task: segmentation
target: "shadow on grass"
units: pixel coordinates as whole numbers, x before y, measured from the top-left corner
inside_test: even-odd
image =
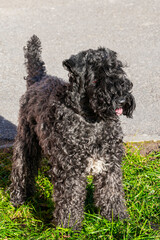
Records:
[[[11,164],[12,154],[13,153],[12,148],[7,148],[5,149],[0,149],[0,187],[3,191],[4,190],[9,187],[10,183]]]
[[[85,212],[88,213],[92,214],[94,213],[98,213],[98,209],[96,206],[95,208],[93,195],[94,191],[93,178],[94,177],[90,176],[88,178],[87,193],[85,204]]]
[[[30,210],[33,215],[35,219],[42,221],[44,225],[50,226],[52,225],[53,215],[54,207],[54,203],[51,198],[46,199],[44,196],[38,196],[39,194],[37,193],[33,198],[27,201],[29,206],[30,206]]]

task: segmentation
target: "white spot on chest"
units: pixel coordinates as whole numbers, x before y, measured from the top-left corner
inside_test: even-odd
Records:
[[[100,173],[104,171],[105,171],[106,168],[105,159],[101,157],[98,158],[96,155],[92,155],[94,156],[87,158],[88,164],[87,168],[86,170],[88,174],[91,174],[95,175]]]

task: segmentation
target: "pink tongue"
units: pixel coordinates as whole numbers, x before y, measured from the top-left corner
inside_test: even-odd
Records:
[[[117,115],[119,116],[120,115],[123,113],[123,109],[121,108],[119,108],[115,110]]]

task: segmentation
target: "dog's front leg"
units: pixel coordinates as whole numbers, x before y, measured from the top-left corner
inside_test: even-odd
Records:
[[[81,223],[83,219],[84,211],[84,207],[86,195],[86,184],[87,186],[86,178],[86,174],[81,172],[80,166],[75,168],[74,164],[72,167],[67,166],[62,171],[62,167],[55,164],[54,160],[54,165],[52,169],[53,172],[52,177],[53,175],[53,179],[54,191],[53,196],[55,204],[54,217],[53,223],[56,225],[61,226],[65,228],[69,228],[70,227],[75,230],[77,230],[81,228]]]
[[[116,219],[124,219],[128,217],[127,211],[126,210],[124,197],[124,193],[122,185],[122,175],[120,166],[112,163],[106,167],[106,171],[104,171],[101,173],[95,176],[94,180],[95,190],[94,195],[95,205],[100,208],[101,214],[103,216],[109,220]]]

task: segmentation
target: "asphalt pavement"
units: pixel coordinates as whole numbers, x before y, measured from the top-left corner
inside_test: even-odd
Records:
[[[19,99],[26,89],[24,80],[25,72],[23,51],[23,47],[31,36],[35,34],[41,39],[43,50],[43,57],[49,74],[68,79],[67,73],[62,66],[62,61],[71,55],[90,48],[96,49],[97,47],[102,46],[109,48],[117,52],[120,59],[129,66],[126,69],[127,74],[134,84],[133,93],[136,99],[137,106],[132,120],[121,116],[122,125],[125,136],[125,141],[139,141],[160,140],[160,116],[159,112],[160,104],[160,1],[156,0],[52,0],[13,0],[0,0],[0,104],[0,139],[14,139],[16,133],[19,105]]]

